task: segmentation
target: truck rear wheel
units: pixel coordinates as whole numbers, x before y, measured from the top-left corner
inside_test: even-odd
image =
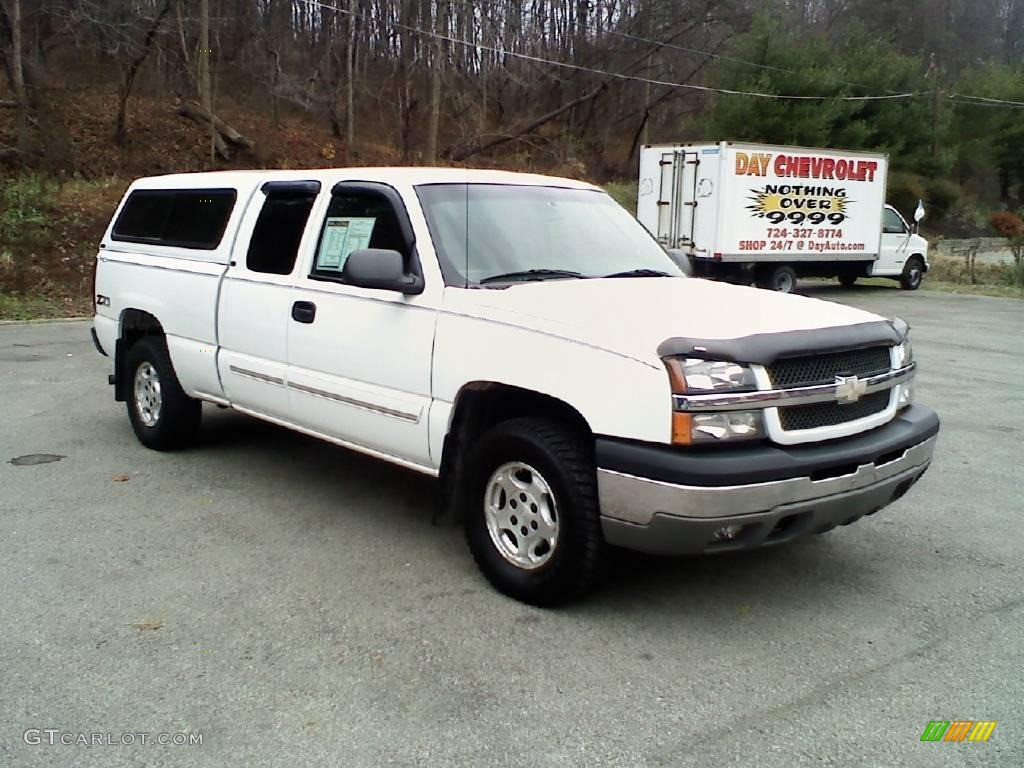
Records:
[[[769,266],[760,272],[757,279],[757,285],[761,288],[777,291],[783,293],[790,293],[795,290],[797,283],[797,276],[795,270],[789,266],[784,264],[773,267]]]
[[[169,450],[186,446],[196,438],[201,418],[201,402],[187,396],[181,387],[173,368],[164,338],[160,336],[147,336],[138,340],[128,351],[125,364],[127,409],[134,432],[141,443],[154,450]]]
[[[916,256],[912,256],[905,264],[900,280],[901,287],[905,290],[915,290],[919,288],[923,280],[924,272],[924,264],[920,257]]]
[[[839,276],[838,280],[842,287],[847,288],[853,288],[858,278],[858,275],[844,274]]]
[[[491,429],[473,446],[462,513],[468,546],[481,572],[496,589],[523,602],[543,606],[558,605],[580,596],[598,581],[605,550],[601,529],[593,457],[583,438],[555,422],[524,417],[502,423]]]

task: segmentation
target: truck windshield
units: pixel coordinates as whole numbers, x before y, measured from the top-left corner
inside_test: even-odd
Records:
[[[429,184],[416,187],[447,285],[501,287],[517,282],[620,276],[640,277],[681,276],[682,272],[649,234],[631,215],[602,191],[541,186],[486,184]]]

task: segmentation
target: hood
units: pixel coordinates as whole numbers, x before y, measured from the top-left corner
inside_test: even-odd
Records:
[[[448,309],[569,339],[659,366],[658,346],[667,339],[678,337],[713,339],[734,339],[753,335],[840,327],[883,320],[869,312],[821,300],[693,278],[626,278],[610,279],[554,280],[517,284],[504,289],[450,290],[445,300]]]

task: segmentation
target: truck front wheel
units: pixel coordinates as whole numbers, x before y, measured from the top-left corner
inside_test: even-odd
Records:
[[[144,446],[157,450],[168,450],[185,446],[193,441],[197,433],[201,417],[201,402],[187,396],[181,387],[173,368],[164,338],[160,336],[146,336],[134,343],[127,353],[124,372],[127,377],[125,389],[128,413],[135,435]]]
[[[758,287],[789,294],[795,290],[797,283],[797,276],[795,270],[789,266],[784,264],[773,267],[769,266],[759,272],[757,282]]]
[[[481,572],[496,589],[526,603],[547,606],[568,602],[590,589],[599,578],[605,547],[601,529],[592,452],[583,437],[555,422],[522,417],[496,425],[473,446],[462,513],[468,546]]]
[[[905,290],[915,290],[919,288],[923,280],[924,272],[924,264],[919,256],[913,256],[906,261],[900,280],[901,287]]]

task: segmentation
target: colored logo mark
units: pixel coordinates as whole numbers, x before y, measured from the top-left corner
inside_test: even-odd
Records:
[[[920,738],[922,742],[950,741],[961,742],[965,741],[976,742],[988,741],[998,721],[930,721]]]

